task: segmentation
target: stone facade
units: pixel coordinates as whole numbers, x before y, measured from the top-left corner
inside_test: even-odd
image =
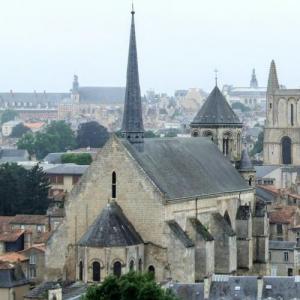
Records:
[[[280,88],[278,81],[276,69],[274,61],[272,61],[270,70],[267,94],[266,122],[264,132],[264,164],[276,165],[287,164],[300,165],[300,138],[299,134],[300,124],[300,89],[286,89]]]

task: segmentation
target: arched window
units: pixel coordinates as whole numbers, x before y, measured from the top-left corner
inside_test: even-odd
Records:
[[[294,126],[294,106],[292,103],[290,106],[291,113],[290,118],[291,118],[290,123],[291,121],[291,126]]]
[[[142,272],[142,259],[140,258],[138,262],[138,271],[141,272]]]
[[[285,164],[291,164],[292,159],[291,154],[292,145],[290,137],[289,137],[286,136],[281,139],[282,153],[282,163]]]
[[[129,269],[130,271],[134,271],[134,262],[132,259],[129,264]]]
[[[113,266],[113,274],[114,276],[119,277],[121,276],[121,272],[122,266],[120,262],[118,261],[116,261]]]
[[[223,140],[223,153],[226,157],[228,155],[229,149],[229,141],[228,137],[224,137]]]
[[[112,199],[115,199],[116,197],[116,172],[114,172],[116,171],[112,172]]]
[[[99,282],[101,278],[100,263],[98,262],[93,262],[92,266],[93,272],[93,281]]]
[[[248,182],[250,187],[251,185],[252,187],[252,180],[253,180],[252,176],[250,176]]]
[[[224,215],[224,218],[227,223],[231,226],[231,220],[227,210],[226,211]]]
[[[152,265],[151,264],[148,268],[148,271],[151,275],[152,273],[153,278],[155,278],[155,267]]]
[[[83,279],[83,265],[82,261],[80,261],[79,266],[79,280],[82,281]]]

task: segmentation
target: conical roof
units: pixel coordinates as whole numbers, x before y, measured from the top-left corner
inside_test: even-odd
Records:
[[[100,214],[79,241],[79,245],[83,246],[94,247],[118,247],[136,245],[143,243],[142,239],[133,226],[126,217],[123,212],[119,205],[114,201],[112,201],[104,208]]]
[[[277,74],[275,62],[273,59],[271,62],[269,74],[267,90],[267,93],[272,93],[276,90],[279,89],[279,84]]]
[[[242,125],[239,119],[232,109],[223,95],[217,85],[212,91],[192,122],[191,125],[204,124],[221,124],[219,125],[226,124],[237,124]]]
[[[239,168],[239,170],[243,171],[247,171],[250,170],[248,171],[254,170],[254,168],[249,157],[247,149],[243,149],[242,151],[240,163]]]
[[[135,27],[134,16],[135,12],[133,10],[131,13],[132,15],[130,37],[129,48],[127,71],[126,89],[125,98],[123,119],[122,126],[122,132],[127,133],[143,133],[144,131],[142,113],[141,95],[140,88],[138,66],[137,51],[136,42]]]

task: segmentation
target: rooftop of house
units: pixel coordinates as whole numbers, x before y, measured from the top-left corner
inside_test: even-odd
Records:
[[[288,241],[284,241],[270,240],[269,243],[269,250],[294,250],[295,247],[297,243],[295,242]]]
[[[248,191],[252,190],[238,172],[224,156],[215,144],[208,139],[199,137],[200,138],[156,138],[144,140],[143,151],[139,151],[129,141],[122,139],[121,141],[126,148],[137,162],[158,188],[165,196],[166,200],[180,199],[184,198],[197,197],[233,192]]]
[[[254,167],[256,172],[256,176],[257,178],[261,178],[266,176],[273,171],[280,168],[280,165],[262,165],[260,166],[256,166]]]
[[[289,224],[293,222],[297,212],[298,212],[298,207],[296,206],[287,206],[279,205],[275,207],[274,206],[274,210],[269,212],[269,220],[270,224]]]
[[[20,215],[15,215],[10,222],[10,224],[27,225],[47,225],[48,223],[48,219],[47,215],[26,215],[18,214]]]
[[[271,203],[275,201],[277,196],[277,194],[265,188],[265,186],[261,186],[257,185],[256,188],[256,194],[257,198],[261,200],[265,203]]]
[[[111,201],[102,211],[100,215],[96,219],[79,241],[79,245],[83,246],[94,247],[116,247],[136,245],[144,243],[142,239],[133,226],[124,214],[121,208],[115,201]]]
[[[29,161],[29,155],[27,151],[28,150],[14,149],[0,149],[0,163],[13,162]]]
[[[2,255],[0,255],[0,261],[3,262],[13,263],[22,262],[29,260],[26,256],[20,253],[16,252],[7,252],[6,254]]]
[[[29,284],[28,280],[26,279],[24,274],[21,268],[12,264],[5,262],[1,262],[0,265],[0,288],[12,288],[18,286],[20,286]]]
[[[18,229],[12,230],[13,229],[6,231],[1,231],[0,234],[0,241],[3,242],[14,242],[18,239],[23,235],[25,231],[23,230]]]
[[[55,167],[45,169],[44,172],[48,175],[83,175],[88,168],[90,166],[86,165],[79,165],[71,163],[67,163],[69,164],[62,164],[54,166]]]

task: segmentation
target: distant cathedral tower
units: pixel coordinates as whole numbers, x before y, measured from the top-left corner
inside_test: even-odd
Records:
[[[205,137],[209,137],[218,147],[221,152],[232,161],[235,162],[239,161],[241,157],[241,134],[243,125],[228,103],[226,99],[219,89],[217,85],[216,85],[199,111],[190,125],[191,129],[191,133],[194,138],[200,136]]]
[[[267,91],[267,96],[266,119],[264,133],[264,147],[263,152],[264,160],[264,164],[270,164],[274,165],[283,164],[289,164],[300,165],[300,106],[298,101],[300,94],[300,89],[286,89],[280,88],[278,80],[276,68],[274,60],[273,60],[270,67]]]
[[[124,110],[122,128],[122,132],[124,136],[130,143],[138,145],[143,143],[144,135],[144,131],[142,113],[141,95],[140,88],[139,79],[138,64],[136,43],[135,30],[134,16],[135,12],[132,8],[131,16],[132,14],[129,48],[128,62],[127,69],[127,77]]]
[[[258,82],[256,76],[255,69],[253,69],[250,83],[250,87],[253,88],[257,88],[258,86]]]

